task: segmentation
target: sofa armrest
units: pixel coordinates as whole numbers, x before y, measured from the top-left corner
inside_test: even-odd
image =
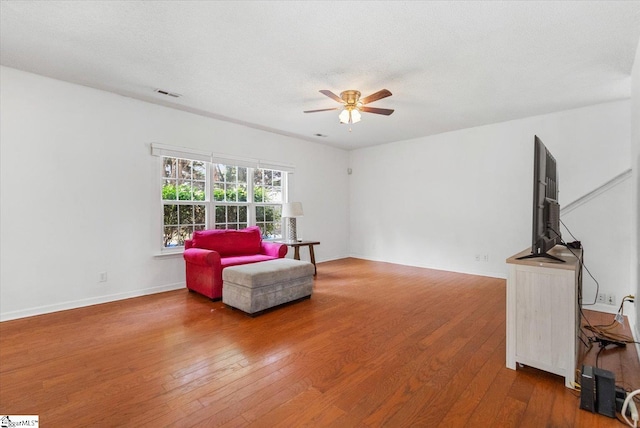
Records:
[[[284,244],[262,241],[261,246],[261,253],[270,256],[280,258],[284,258],[288,251],[288,246]]]
[[[196,265],[218,267],[220,266],[220,254],[216,251],[198,248],[189,248],[184,251],[183,256],[186,262],[196,264]]]

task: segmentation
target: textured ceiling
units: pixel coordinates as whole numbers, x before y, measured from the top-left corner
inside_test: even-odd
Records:
[[[397,141],[630,97],[630,74],[640,34],[640,1],[566,2],[402,2],[398,1],[346,2],[100,1],[1,1],[0,6],[0,61],[3,65],[266,130],[347,149]],[[365,96],[386,87],[394,94],[369,106],[396,109],[390,117],[364,113],[362,121],[352,126],[338,124],[336,111],[306,114],[301,111],[334,107],[339,104],[317,92],[325,88],[337,94],[346,89],[358,89]],[[176,99],[154,93],[155,87],[184,95]]]

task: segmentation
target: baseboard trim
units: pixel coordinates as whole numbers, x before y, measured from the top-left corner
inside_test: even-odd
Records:
[[[612,314],[617,314],[619,306],[616,306],[598,303],[586,305],[583,300],[582,308],[586,310],[596,311],[598,312]]]
[[[388,263],[397,265],[414,267],[437,270],[441,271],[464,274],[487,277],[503,279],[508,278],[505,272],[485,272],[462,269],[455,269],[449,265],[448,267],[419,264],[413,264],[395,261],[375,258],[354,254],[352,254],[348,257],[378,262]]]
[[[321,260],[317,259],[316,262],[316,264],[324,263],[327,262],[334,261],[351,257],[352,256],[347,255],[345,256],[340,256],[328,258],[324,258]]]
[[[636,325],[635,329],[633,328],[632,327],[632,331],[634,334],[634,338],[638,359],[640,362],[640,326],[638,326],[638,321],[636,321]]]
[[[0,322],[45,314],[55,312],[73,309],[100,304],[137,297],[185,288],[186,286],[184,282],[169,284],[161,286],[108,295],[85,299],[63,302],[52,305],[48,305],[3,313],[0,313]]]

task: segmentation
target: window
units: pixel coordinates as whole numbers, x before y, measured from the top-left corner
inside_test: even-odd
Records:
[[[190,238],[195,230],[205,229],[207,222],[206,185],[207,170],[205,162],[175,158],[163,157],[163,183],[162,190],[163,212],[163,247],[184,246],[184,240]]]
[[[213,199],[215,207],[215,216],[214,227],[217,229],[241,229],[247,227],[249,222],[248,215],[248,182],[249,168],[245,167],[230,166],[222,164],[213,164]]]
[[[267,238],[282,238],[281,225],[281,217],[283,198],[283,171],[264,169],[255,169],[253,176],[253,194],[254,208],[256,223]]]
[[[184,246],[184,241],[191,238],[194,231],[208,229],[241,229],[253,225],[259,226],[264,239],[282,238],[281,225],[282,204],[286,199],[286,172],[277,169],[257,168],[219,163],[212,163],[202,160],[193,160],[172,156],[166,156],[162,151],[162,208],[163,212],[162,233],[162,245],[165,249]]]

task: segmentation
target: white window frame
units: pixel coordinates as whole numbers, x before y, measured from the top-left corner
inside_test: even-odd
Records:
[[[158,165],[156,179],[158,184],[157,193],[159,201],[160,225],[158,234],[160,254],[178,254],[183,252],[185,246],[164,247],[163,237],[164,233],[164,206],[167,202],[162,199],[162,188],[164,179],[163,166],[163,157],[169,157],[182,159],[204,161],[206,166],[205,201],[181,200],[172,201],[176,205],[206,205],[206,229],[211,229],[215,227],[215,205],[247,205],[247,226],[257,225],[256,216],[256,206],[281,206],[288,201],[289,187],[289,174],[294,173],[295,166],[277,162],[235,157],[217,154],[161,144],[151,143],[151,154],[158,157]],[[247,167],[247,203],[213,201],[213,164],[224,164],[230,166],[236,166]],[[277,203],[269,202],[254,202],[254,169],[265,169],[281,171],[282,201]],[[282,218],[280,224],[281,233],[285,230]]]
[[[176,176],[175,178],[176,200],[166,200],[160,197],[162,218],[161,216],[161,249],[165,252],[170,252],[180,251],[185,247],[182,245],[167,247],[164,244],[164,239],[165,227],[170,227],[174,226],[178,227],[191,225],[196,226],[195,221],[191,223],[182,223],[179,221],[177,225],[164,225],[165,206],[172,205],[177,207],[177,218],[180,219],[180,207],[189,206],[204,206],[205,211],[204,220],[204,226],[201,222],[197,225],[206,229],[209,222],[209,216],[210,204],[209,198],[210,184],[208,177],[211,172],[210,164],[205,161],[195,159],[187,159],[182,157],[166,156],[160,156],[160,192],[161,196],[165,181],[175,179],[171,178],[164,177],[164,159],[168,158],[175,159],[178,164],[184,160],[191,162],[198,162],[203,163],[205,168],[204,173],[204,200],[189,199],[187,200],[178,199],[180,178]],[[176,173],[179,169],[176,165]]]
[[[247,210],[247,226],[254,226],[258,224],[258,220],[256,216],[257,207],[261,207],[279,206],[281,211],[283,204],[287,201],[288,189],[288,174],[284,171],[278,169],[272,166],[268,168],[261,165],[257,168],[251,167],[247,167],[247,200],[243,202],[241,201],[221,201],[211,200],[211,208],[209,217],[208,228],[216,228],[216,206],[235,206],[239,207],[244,206]],[[259,169],[264,170],[279,171],[281,174],[281,184],[282,200],[279,202],[254,202],[255,186],[255,171]],[[211,190],[209,194],[210,196],[213,190],[213,173],[214,169],[212,164],[210,176],[211,180]],[[280,237],[268,238],[262,238],[266,240],[271,239],[283,239],[282,234]],[[283,222],[280,218],[280,228],[281,234],[283,229]],[[222,164],[228,166],[238,166],[236,165]]]

